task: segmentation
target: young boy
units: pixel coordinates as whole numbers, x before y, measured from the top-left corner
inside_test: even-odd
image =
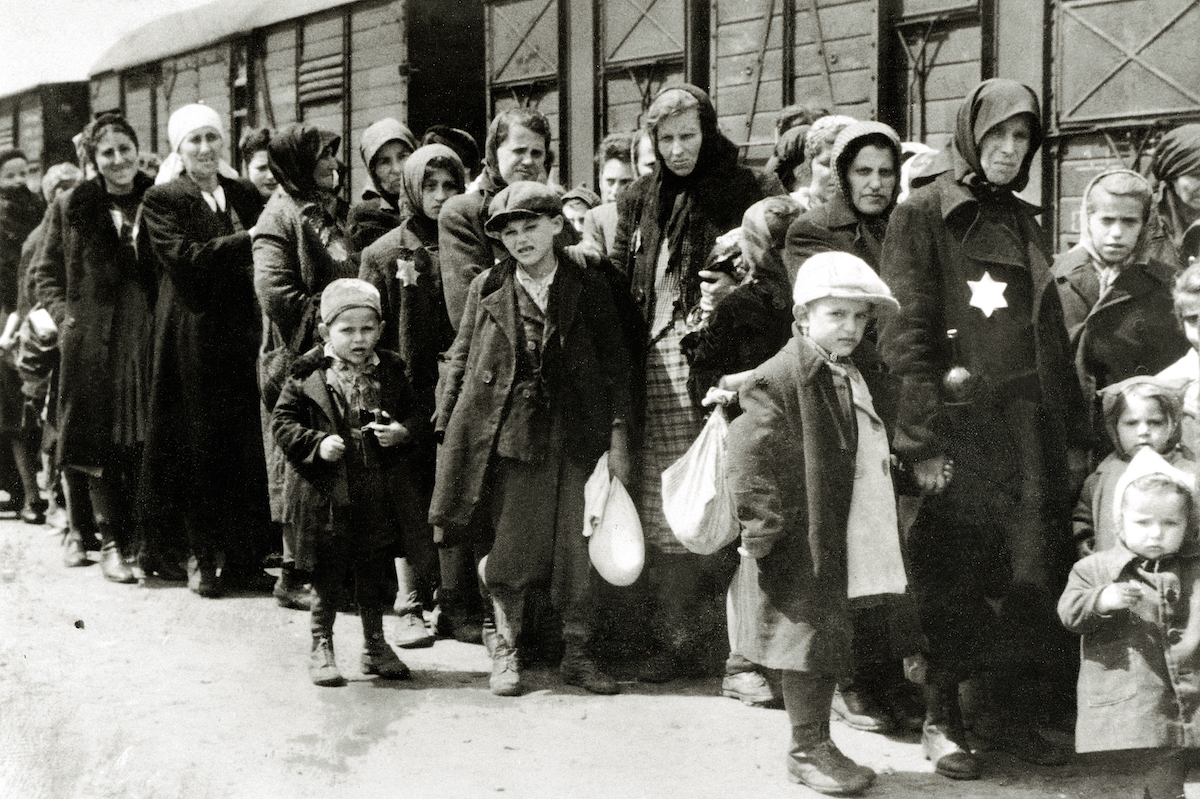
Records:
[[[309,670],[313,684],[327,687],[345,684],[334,659],[333,626],[347,579],[352,576],[364,637],[361,671],[388,679],[407,679],[410,672],[384,639],[382,617],[395,595],[391,572],[404,525],[420,523],[420,511],[406,456],[422,435],[423,415],[396,353],[375,349],[383,328],[379,291],[359,279],[337,279],[322,291],[318,331],[326,344],[316,346],[297,360],[272,414],[272,433],[289,461],[285,485],[288,523],[312,527],[316,546],[311,623],[313,641]]]
[[[829,718],[836,681],[851,672],[852,607],[883,595],[904,593],[907,583],[901,557],[887,432],[871,398],[883,389],[881,372],[860,373],[854,356],[871,318],[899,308],[889,289],[863,260],[847,253],[826,251],[810,258],[799,268],[793,298],[798,333],[777,354],[757,368],[739,393],[743,414],[732,423],[728,438],[728,475],[742,526],[742,564],[735,603],[739,610],[737,649],[751,662],[782,671],[783,700],[793,730],[788,762],[789,779],[824,793],[839,795],[859,793],[872,783],[876,773],[847,759],[830,739]]]
[[[593,270],[584,270],[554,246],[564,226],[560,193],[540,183],[517,180],[492,199],[485,231],[502,242],[509,255],[473,280],[456,339],[447,355],[446,370],[439,385],[436,429],[445,435],[438,454],[430,521],[449,532],[479,529],[476,513],[489,513],[494,539],[480,570],[493,604],[496,629],[490,687],[495,695],[519,695],[523,689],[517,651],[527,593],[539,585],[550,585],[554,603],[562,616],[565,651],[560,670],[563,681],[603,695],[617,692],[616,682],[596,665],[588,651],[595,615],[587,546],[583,534],[583,485],[601,454],[608,450],[610,471],[623,482],[628,482],[629,463],[625,421],[629,415],[628,362],[614,305],[605,279]],[[477,554],[486,544],[474,541]]]
[[[1200,548],[1198,544],[1193,477],[1178,471],[1148,447],[1136,453],[1116,487],[1114,513],[1120,540],[1116,546],[1087,557],[1074,565],[1057,610],[1064,627],[1082,636],[1076,747],[1078,751],[1151,750],[1138,756],[1147,766],[1145,796],[1149,799],[1176,799],[1184,795],[1184,782],[1196,747],[1200,698],[1195,675],[1200,665]]]
[[[1147,256],[1144,233],[1152,204],[1152,190],[1147,181],[1136,172],[1120,169],[1103,172],[1091,181],[1083,195],[1079,244],[1055,259],[1053,273],[1075,357],[1077,373],[1085,397],[1095,397],[1098,390],[1132,376],[1157,373],[1183,355],[1189,347],[1172,316],[1171,288],[1176,269]],[[1092,428],[1101,455],[1108,451],[1096,402],[1091,403]]]
[[[1073,532],[1080,558],[1108,548],[1117,542],[1113,506],[1116,486],[1127,469],[1131,458],[1142,449],[1151,449],[1177,468],[1194,475],[1198,470],[1193,451],[1181,445],[1181,402],[1179,389],[1162,379],[1142,376],[1130,378],[1108,387],[1101,392],[1103,419],[1114,449],[1085,481],[1073,515]]]

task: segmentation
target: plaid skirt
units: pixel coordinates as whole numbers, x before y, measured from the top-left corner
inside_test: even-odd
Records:
[[[684,554],[689,551],[675,538],[663,513],[661,473],[682,456],[697,438],[703,427],[703,414],[693,406],[687,387],[689,367],[680,347],[680,341],[685,333],[682,323],[677,323],[653,342],[647,355],[646,376],[646,400],[641,457],[640,515],[646,542],[667,554]]]

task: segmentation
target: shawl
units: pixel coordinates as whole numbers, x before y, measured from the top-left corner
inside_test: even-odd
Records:
[[[1013,80],[997,78],[981,82],[965,99],[958,110],[955,134],[952,145],[955,181],[968,186],[976,186],[1018,192],[1026,187],[1033,158],[1043,139],[1040,108],[1037,96],[1031,88]],[[980,160],[979,144],[990,129],[1019,114],[1028,114],[1032,117],[1030,146],[1016,179],[1005,187],[993,187],[987,182]]]
[[[1156,181],[1154,198],[1158,215],[1173,246],[1177,249],[1181,247],[1184,233],[1192,222],[1196,221],[1200,214],[1183,203],[1175,192],[1173,184],[1177,178],[1187,175],[1200,175],[1200,124],[1187,124],[1174,129],[1164,134],[1156,147],[1150,169]]]
[[[290,124],[272,136],[268,148],[268,163],[272,173],[288,195],[300,202],[326,203],[330,193],[317,185],[314,180],[314,172],[323,153],[328,149],[331,155],[336,155],[341,139],[337,134],[312,126],[297,124]]]
[[[429,162],[437,158],[447,159],[451,164],[450,170],[459,183],[460,189],[465,188],[466,180],[464,167],[458,155],[449,147],[441,144],[429,144],[416,149],[405,162],[403,170],[403,190],[408,202],[412,217],[423,217],[422,187]]]

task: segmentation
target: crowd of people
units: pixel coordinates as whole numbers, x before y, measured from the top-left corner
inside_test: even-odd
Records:
[[[42,525],[51,499],[65,508],[64,565],[92,563],[111,582],[180,581],[202,598],[256,590],[311,616],[310,678],[319,687],[345,684],[333,646],[337,611],[355,609],[363,628],[362,672],[393,680],[411,677],[395,649],[431,646],[439,636],[487,646],[495,695],[519,696],[529,663],[557,662],[562,681],[601,695],[619,691],[609,666],[630,661],[643,682],[721,674],[722,694],[755,706],[784,706],[791,724],[787,776],[825,794],[859,794],[877,775],[841,754],[829,735],[830,717],[863,731],[919,731],[925,757],[948,779],[981,777],[967,731],[1032,764],[1059,765],[1068,758],[1041,730],[1075,729],[1077,750],[1147,749],[1147,797],[1181,797],[1200,718],[1200,542],[1196,511],[1200,406],[1200,125],[1168,130],[1155,147],[1149,178],[1125,168],[1102,171],[1083,192],[1077,246],[1054,255],[1023,191],[1044,133],[1036,93],[1013,80],[988,79],[964,98],[945,151],[905,142],[887,125],[797,106],[780,115],[776,152],[762,170],[746,165],[703,90],[674,84],[652,98],[638,131],[607,136],[596,151],[597,188],[555,186],[550,122],[531,107],[497,113],[481,150],[468,132],[437,125],[418,136],[393,118],[365,129],[358,149],[371,184],[354,205],[345,202],[342,138],[309,123],[249,132],[239,144],[244,177],[230,168],[221,116],[196,103],[170,115],[168,157],[148,171],[135,130],[118,114],[99,115],[77,138],[81,163],[51,166],[34,194],[20,150],[0,152],[0,429],[6,510]],[[673,527],[664,504],[664,472],[689,454],[712,413],[729,420],[721,480],[736,512],[737,539],[709,555],[692,551]],[[631,586],[605,584],[589,561],[584,490],[594,470],[632,496],[645,545],[645,570]]]

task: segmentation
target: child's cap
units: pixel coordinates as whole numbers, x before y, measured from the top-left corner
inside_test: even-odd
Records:
[[[574,200],[584,202],[590,209],[600,205],[601,197],[584,185],[581,185],[562,195],[561,201],[564,205],[569,201]]]
[[[363,280],[352,278],[342,278],[332,281],[324,290],[321,296],[320,311],[321,321],[328,326],[342,313],[352,308],[369,308],[382,318],[380,293],[373,285]]]
[[[877,314],[899,310],[899,304],[888,287],[865,261],[849,253],[832,251],[815,254],[807,259],[798,271],[793,293],[793,304],[800,306],[824,298],[839,298],[869,301],[875,308]]]
[[[494,197],[489,206],[489,217],[485,225],[486,232],[493,237],[498,238],[503,227],[512,219],[540,216],[554,217],[562,214],[562,195],[558,190],[540,182],[530,181],[517,181],[507,186]]]
[[[1160,475],[1184,488],[1191,497],[1195,489],[1195,482],[1192,476],[1171,465],[1163,456],[1147,447],[1142,447],[1135,453],[1116,485],[1114,496],[1114,512],[1119,531],[1122,520],[1122,509],[1125,493],[1133,482],[1150,475]]]

